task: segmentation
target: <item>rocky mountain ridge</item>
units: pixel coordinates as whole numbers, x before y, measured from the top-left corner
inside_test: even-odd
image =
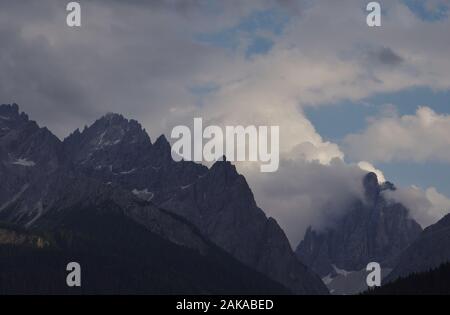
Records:
[[[327,290],[319,278],[296,258],[284,233],[274,219],[267,218],[262,210],[258,208],[246,181],[228,161],[218,162],[210,168],[188,161],[172,161],[169,142],[162,136],[153,143],[139,123],[117,114],[107,114],[82,131],[77,130],[61,142],[45,128],[41,128],[24,114],[19,114],[18,105],[0,105],[0,130],[0,175],[5,184],[0,187],[0,220],[30,228],[53,227],[67,210],[108,201],[118,205],[128,217],[169,241],[202,251],[201,242],[189,232],[191,224],[205,237],[242,263],[264,274],[287,287],[296,294],[326,294]],[[174,221],[173,214],[180,219]]]

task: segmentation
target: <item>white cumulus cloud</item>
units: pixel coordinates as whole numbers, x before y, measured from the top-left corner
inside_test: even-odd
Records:
[[[399,188],[395,191],[386,191],[385,194],[388,199],[401,203],[409,209],[411,217],[415,219],[423,228],[435,223],[445,215],[450,212],[450,199],[442,194],[434,187],[430,187],[425,190],[423,190],[415,186],[404,188]]]
[[[347,155],[354,159],[374,162],[409,161],[421,162],[430,161],[438,161],[450,163],[450,115],[446,114],[439,114],[428,107],[424,106],[418,108],[414,115],[394,116],[387,116],[378,118],[371,121],[368,126],[362,133],[348,135],[344,141]]]

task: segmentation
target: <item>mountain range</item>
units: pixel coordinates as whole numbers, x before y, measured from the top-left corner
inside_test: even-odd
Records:
[[[365,290],[366,265],[370,262],[380,262],[385,285],[414,273],[427,272],[450,260],[450,214],[424,230],[410,215],[406,207],[385,197],[385,193],[397,189],[391,182],[379,183],[376,173],[368,173],[362,179],[363,196],[350,201],[344,214],[327,227],[319,230],[310,227],[294,253],[285,234],[276,221],[259,208],[245,177],[238,173],[234,165],[224,159],[208,167],[189,161],[174,162],[170,144],[163,135],[153,142],[138,122],[113,113],[107,114],[82,130],[76,130],[62,141],[46,128],[40,126],[13,104],[0,106],[0,293],[89,293],[192,294],[340,294],[354,294]],[[83,267],[83,287],[70,289],[65,285],[66,265],[69,261],[79,261]]]
[[[302,263],[292,250],[285,234],[273,218],[268,218],[258,206],[244,177],[228,161],[218,161],[210,168],[188,161],[174,162],[171,157],[171,147],[163,135],[153,143],[146,132],[136,120],[129,120],[118,114],[107,114],[82,131],[76,130],[62,142],[46,128],[31,120],[14,105],[0,105],[0,219],[6,226],[0,230],[0,258],[2,283],[13,282],[18,285],[1,289],[6,292],[64,292],[68,288],[53,285],[52,266],[73,254],[99,271],[101,262],[118,276],[113,284],[104,272],[90,272],[83,292],[194,293],[327,294],[328,290],[317,275]],[[31,285],[23,285],[24,275],[40,280]],[[35,274],[30,266],[31,260],[36,263]]]

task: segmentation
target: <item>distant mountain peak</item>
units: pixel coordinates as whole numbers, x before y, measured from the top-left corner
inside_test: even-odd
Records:
[[[19,106],[15,103],[11,104],[1,104],[0,107],[0,113],[7,112],[7,111],[12,112],[18,114],[19,110]]]
[[[162,135],[160,135],[154,143],[155,147],[170,147],[170,145],[167,139],[163,133]]]
[[[112,124],[114,124],[128,122],[130,121],[122,115],[117,113],[111,112],[109,112],[107,113],[98,119],[98,121],[106,122]]]
[[[28,121],[29,120],[28,115],[22,112],[21,114],[19,111],[19,106],[15,103],[11,104],[1,104],[0,107],[0,120],[6,121],[9,120],[16,120],[19,118],[24,121]]]
[[[316,231],[308,229],[303,239],[297,248],[297,253],[300,258],[322,276],[326,276],[333,272],[333,265],[345,270],[358,271],[364,268],[369,261],[378,261],[385,267],[393,267],[395,258],[417,238],[421,231],[420,225],[409,217],[408,210],[401,204],[388,203],[381,192],[387,190],[396,190],[394,184],[387,182],[380,185],[376,173],[368,173],[361,179],[365,195],[363,199],[355,199],[350,205],[346,212],[334,225],[323,231]]]
[[[237,171],[236,166],[231,163],[231,162],[226,160],[225,156],[224,155],[223,160],[217,160],[213,165],[211,168],[211,172],[214,173],[218,173],[220,176],[227,175],[223,178],[234,179],[240,175]]]
[[[83,131],[76,130],[68,137],[64,141],[66,152],[76,164],[81,164],[85,166],[92,166],[105,168],[112,164],[117,168],[128,167],[139,159],[144,153],[149,151],[151,146],[151,142],[150,138],[145,130],[136,120],[126,118],[120,114],[108,113],[97,120],[91,125],[83,129]]]
[[[110,137],[109,142],[116,143],[116,144],[128,135],[131,141],[137,141],[142,139],[150,141],[149,136],[139,123],[135,120],[126,118],[122,115],[114,113],[108,113],[96,121],[90,126],[87,129],[83,130],[82,134],[87,133],[94,133],[96,137],[99,137],[98,141],[103,142],[105,136]]]
[[[366,174],[363,179],[363,184],[365,195],[367,202],[371,203],[375,203],[378,198],[381,191],[380,184],[379,186],[378,178],[376,174],[372,172],[371,172],[367,174]]]
[[[366,201],[373,204],[377,201],[380,196],[381,191],[395,191],[396,189],[395,185],[391,182],[387,181],[381,184],[379,184],[378,178],[376,174],[372,172],[370,172],[365,175],[363,179],[363,184]]]
[[[111,112],[109,112],[94,122],[94,123],[91,127],[97,124],[97,125],[100,124],[104,126],[116,126],[120,125],[125,126],[129,126],[138,127],[139,129],[143,129],[141,125],[135,120],[133,119],[129,119],[120,114]]]
[[[397,190],[396,186],[392,183],[388,181],[384,182],[381,186],[381,190],[384,191],[388,190],[393,191]]]

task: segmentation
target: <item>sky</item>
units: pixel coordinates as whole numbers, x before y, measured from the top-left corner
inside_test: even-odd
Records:
[[[0,103],[16,103],[42,126],[46,126],[62,139],[75,129],[88,125],[106,112],[116,112],[137,120],[145,127],[153,140],[163,133],[169,135],[174,125],[191,125],[194,117],[202,117],[206,125],[280,125],[281,164],[278,173],[262,174],[250,166],[239,166],[239,170],[245,175],[261,208],[281,224],[294,247],[302,237],[307,225],[325,228],[332,218],[345,212],[348,200],[361,194],[361,177],[368,170],[376,171],[380,180],[386,179],[395,183],[399,191],[388,197],[410,206],[412,216],[424,227],[435,222],[450,210],[450,80],[450,0],[415,0],[379,1],[382,7],[382,27],[367,27],[365,7],[369,1],[353,0],[336,1],[288,0],[169,0],[149,1],[89,0],[81,1],[81,28],[71,28],[66,25],[65,1],[50,0],[30,1],[0,0]]]

